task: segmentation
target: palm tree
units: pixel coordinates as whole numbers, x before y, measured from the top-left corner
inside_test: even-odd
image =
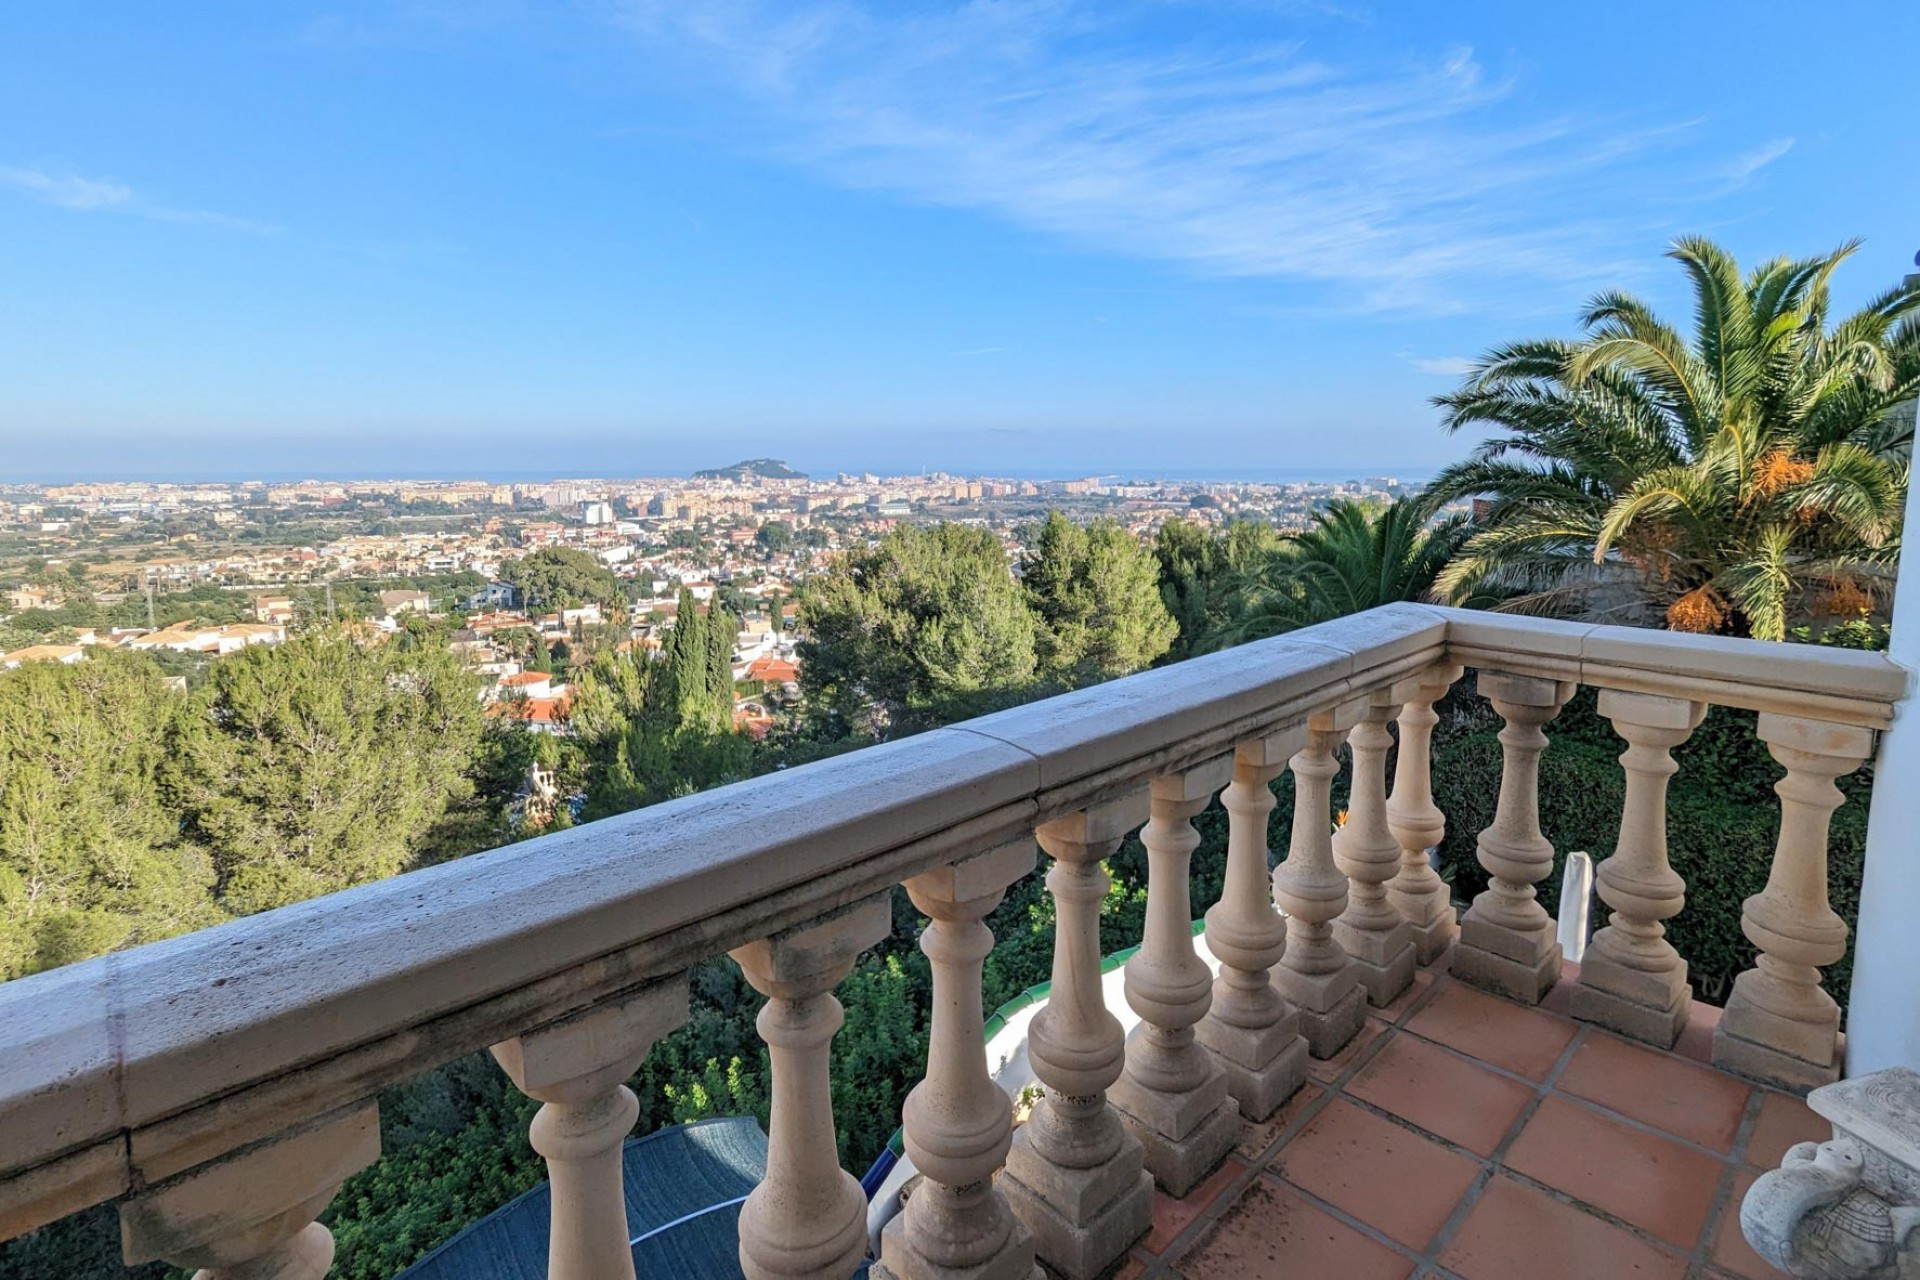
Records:
[[[1212,648],[1262,638],[1394,602],[1433,598],[1436,581],[1471,529],[1459,515],[1432,524],[1423,500],[1405,497],[1385,505],[1336,499],[1314,515],[1311,528],[1290,536],[1238,575],[1234,584],[1228,620],[1212,632]]]
[[[1743,277],[1733,256],[1706,239],[1685,238],[1669,252],[1690,278],[1696,306],[1691,342],[1625,292],[1602,293],[1583,315],[1584,339],[1528,341],[1493,350],[1455,393],[1435,398],[1449,430],[1488,425],[1502,431],[1437,477],[1429,501],[1490,497],[1461,553],[1439,579],[1450,598],[1491,589],[1509,597],[1500,607],[1654,621],[1679,630],[1740,633],[1779,640],[1797,621],[1867,612],[1891,579],[1910,462],[1912,424],[1891,411],[1920,392],[1920,286],[1902,284],[1829,327],[1829,280],[1857,242],[1820,257],[1765,262]]]

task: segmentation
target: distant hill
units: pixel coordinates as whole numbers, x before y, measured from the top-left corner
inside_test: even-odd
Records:
[[[752,478],[773,479],[806,479],[805,473],[792,469],[782,460],[765,458],[742,461],[727,467],[695,471],[694,479],[745,481]]]

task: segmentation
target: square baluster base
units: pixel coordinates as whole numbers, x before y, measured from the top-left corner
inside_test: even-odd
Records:
[[[1372,1006],[1382,1007],[1390,1003],[1412,985],[1417,959],[1411,929],[1403,925],[1386,934],[1367,933],[1346,927],[1342,921],[1336,920],[1333,926],[1335,938],[1352,959],[1354,970]]]
[[[1823,1073],[1838,1063],[1840,1009],[1832,999],[1818,989],[1805,993],[1771,987],[1761,971],[1751,968],[1737,977],[1718,1025],[1718,1033],[1760,1049],[1802,1062]],[[1779,1012],[1767,1003],[1769,996],[1783,997],[1799,1006],[1798,1017]],[[1835,1078],[1829,1074],[1822,1083]]]
[[[1420,967],[1429,966],[1442,957],[1458,941],[1460,930],[1457,916],[1450,907],[1444,916],[1428,923],[1412,922],[1416,959]]]
[[[1045,1280],[1044,1272],[1035,1260],[1035,1249],[1031,1234],[1016,1216],[1006,1241],[993,1257],[981,1263],[965,1267],[949,1267],[928,1260],[914,1251],[907,1241],[905,1212],[900,1212],[889,1220],[882,1232],[880,1259],[869,1270],[870,1280]]]
[[[1414,941],[1417,963],[1423,967],[1431,964],[1450,948],[1459,936],[1459,915],[1451,900],[1450,890],[1443,886],[1431,893],[1411,894],[1398,891],[1390,881],[1387,891],[1388,901],[1408,922]]]
[[[1367,993],[1359,981],[1356,968],[1351,961],[1333,974],[1307,975],[1276,965],[1272,972],[1272,985],[1298,1008],[1302,1031],[1312,1057],[1321,1060],[1332,1058],[1356,1036],[1366,1017]]]
[[[1116,1158],[1090,1169],[1068,1169],[1053,1164],[1033,1150],[1028,1125],[1015,1130],[1005,1169],[998,1183],[1014,1212],[1032,1234],[1037,1257],[1065,1280],[1094,1280],[1125,1258],[1126,1253],[1151,1227],[1154,1177],[1144,1169],[1142,1148],[1129,1134]]]
[[[1830,1062],[1824,1065],[1808,1061],[1775,1048],[1746,1040],[1728,1032],[1724,1019],[1713,1035],[1711,1062],[1717,1069],[1789,1091],[1801,1093],[1837,1081],[1842,1071],[1843,1055],[1837,1043]]]
[[[1291,1009],[1278,1025],[1253,1031],[1217,1021],[1210,1016],[1195,1027],[1197,1040],[1206,1048],[1226,1079],[1229,1094],[1237,1103],[1241,1116],[1256,1123],[1265,1120],[1305,1082],[1307,1075],[1308,1044],[1299,1031],[1299,1015]]]
[[[1562,952],[1551,920],[1534,930],[1523,932],[1478,920],[1470,912],[1462,922],[1449,972],[1456,978],[1468,984],[1528,1004],[1538,1004],[1559,980],[1562,967]]]
[[[1166,1094],[1144,1088],[1126,1074],[1108,1090],[1108,1098],[1126,1128],[1142,1145],[1144,1164],[1161,1190],[1176,1198],[1182,1197],[1216,1168],[1238,1141],[1241,1125],[1237,1102],[1228,1095],[1226,1077],[1216,1070],[1201,1087],[1175,1094]]]
[[[1677,970],[1656,975],[1624,966],[1590,950],[1580,965],[1579,982],[1573,993],[1570,1012],[1574,1018],[1599,1025],[1620,1035],[1665,1049],[1673,1048],[1686,1024],[1691,997],[1683,961]]]

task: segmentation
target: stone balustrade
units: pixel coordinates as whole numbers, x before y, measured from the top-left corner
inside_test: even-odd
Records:
[[[653,1043],[684,1019],[688,968],[728,953],[767,1001],[759,1019],[774,1073],[767,1174],[740,1214],[740,1267],[750,1277],[845,1277],[866,1257],[865,1201],[837,1160],[828,1073],[832,1039],[844,1017],[833,990],[890,927],[896,885],[928,920],[919,942],[933,968],[932,1032],[925,1077],[906,1098],[903,1139],[922,1181],[883,1235],[875,1275],[1027,1280],[1104,1274],[1148,1228],[1153,1184],[1178,1195],[1219,1164],[1244,1118],[1266,1118],[1303,1082],[1306,1056],[1332,1057],[1415,971],[1446,956],[1463,979],[1533,1002],[1561,978],[1561,955],[1534,889],[1557,865],[1538,806],[1538,769],[1555,717],[1578,686],[1594,686],[1624,742],[1621,838],[1597,876],[1610,917],[1580,970],[1574,1012],[1625,1034],[1670,1045],[1687,998],[1685,963],[1664,937],[1687,888],[1666,857],[1664,794],[1675,748],[1714,703],[1759,711],[1760,733],[1784,768],[1780,840],[1766,890],[1748,901],[1743,923],[1761,958],[1736,984],[1714,1052],[1725,1068],[1804,1088],[1839,1074],[1838,1012],[1819,975],[1844,952],[1845,929],[1827,902],[1825,842],[1839,778],[1863,762],[1905,691],[1905,674],[1881,656],[1397,605],[0,986],[0,1239],[107,1200],[119,1202],[128,1261],[163,1259],[208,1277],[322,1277],[333,1248],[318,1218],[341,1181],[377,1158],[380,1091],[459,1056],[488,1047],[519,1089],[542,1102],[530,1134],[553,1183],[551,1276],[630,1276],[618,1155],[637,1108],[626,1083]],[[1035,864],[1039,845],[1057,920],[1051,994],[1027,1045],[1043,1094],[1019,1129],[982,1053],[982,967],[994,943],[986,915]],[[1459,918],[1427,855],[1447,828],[1428,778],[1436,706],[1467,670],[1505,723],[1496,817],[1477,845],[1492,886]],[[1124,986],[1140,1026],[1127,1038],[1102,993],[1099,924],[1108,857],[1137,832],[1149,855],[1148,925]],[[1188,899],[1195,817],[1217,802],[1228,814],[1226,885],[1217,904]],[[1290,768],[1295,787],[1285,859],[1272,868],[1273,781]],[[1343,767],[1350,777],[1347,823],[1336,833],[1329,793]],[[1203,906],[1217,978],[1196,953],[1189,921]]]

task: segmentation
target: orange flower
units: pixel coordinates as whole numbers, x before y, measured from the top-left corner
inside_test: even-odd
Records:
[[[1852,579],[1848,578],[1835,583],[1814,602],[1813,611],[1820,616],[1836,618],[1857,618],[1869,616],[1873,607],[1873,596]]]
[[[1709,586],[1703,585],[1687,593],[1674,602],[1666,612],[1667,627],[1672,631],[1710,634],[1718,631],[1727,620],[1728,610],[1722,597]]]
[[[1758,496],[1767,497],[1805,481],[1813,474],[1814,467],[1811,462],[1795,458],[1784,448],[1767,454],[1756,463],[1754,470],[1754,489]]]

